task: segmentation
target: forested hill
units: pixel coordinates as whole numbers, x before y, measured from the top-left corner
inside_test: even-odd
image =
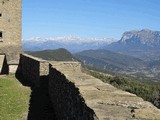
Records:
[[[61,48],[59,49],[53,50],[49,50],[37,51],[31,52],[33,51],[26,51],[27,54],[37,57],[41,58],[45,60],[49,60],[62,61],[77,61],[77,59],[68,51],[65,49]]]

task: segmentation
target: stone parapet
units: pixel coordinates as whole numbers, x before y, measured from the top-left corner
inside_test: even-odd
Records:
[[[55,69],[53,68],[55,67],[50,66],[49,83],[49,93],[51,100],[53,107],[54,105],[54,109],[57,119],[60,120],[65,120],[63,119],[70,120],[93,120],[97,119],[96,115],[95,115],[94,111],[87,106],[83,97],[80,93],[78,88],[76,87],[74,83],[67,79],[65,75],[59,71]],[[71,63],[72,65],[74,64],[72,63]],[[67,66],[69,65],[68,63]],[[69,67],[68,69],[70,69]],[[76,70],[75,71],[76,73]]]
[[[81,72],[81,64],[78,62],[67,62],[47,61],[24,54],[21,54],[20,59],[20,63],[17,70],[16,77],[25,85],[34,88],[42,89],[47,95],[47,99],[50,99],[51,105],[46,105],[53,107],[54,114],[56,119],[61,120],[67,119],[68,120],[110,120],[160,120],[160,110],[155,107],[150,103],[145,101],[141,98],[133,94],[118,89],[109,84],[103,82],[91,76]],[[38,89],[31,89],[36,91]],[[44,90],[43,89],[48,89]]]
[[[118,89],[109,84],[105,83],[104,83],[98,79],[95,78],[80,71],[79,67],[75,68],[69,67],[70,66],[78,66],[77,63],[67,62],[67,64],[62,62],[52,62],[52,65],[50,65],[49,84],[50,93],[53,104],[57,103],[56,107],[61,110],[61,109],[67,111],[72,111],[69,107],[65,108],[67,106],[72,106],[72,103],[77,102],[75,101],[79,99],[73,99],[77,97],[82,99],[80,100],[83,100],[83,104],[87,106],[91,111],[94,111],[92,115],[94,115],[93,119],[106,120],[156,120],[160,119],[160,110],[155,107],[150,103],[145,101],[141,98],[135,95]],[[75,106],[73,107],[79,108],[79,106]],[[84,119],[82,120],[86,120],[88,119]]]
[[[32,87],[35,86],[33,87],[38,87],[40,84],[40,77],[43,76],[47,76],[49,73],[49,63],[46,61],[29,55],[25,54],[21,54],[20,56],[20,60],[19,65],[17,69],[16,76],[20,81],[23,85]]]

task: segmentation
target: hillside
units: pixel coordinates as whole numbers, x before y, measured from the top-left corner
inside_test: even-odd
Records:
[[[32,51],[28,52],[30,51],[26,52],[26,53],[33,56],[41,58],[46,60],[50,60],[53,61],[51,60],[58,61],[73,61],[77,60],[70,52],[65,49],[61,48],[60,49],[52,50],[48,50],[38,51],[30,52]]]
[[[113,52],[106,50],[90,50],[86,51],[83,51],[79,53],[75,54],[75,56],[85,63],[87,65],[95,67],[102,70],[112,71],[113,72],[123,74],[135,75],[141,77],[158,78],[159,76],[159,67],[155,68],[154,64],[155,65],[157,61],[153,62],[154,63],[150,62],[149,63],[142,60],[141,59],[126,55]]]
[[[95,66],[102,69],[118,71],[121,70],[125,70],[123,69],[128,70],[126,69],[130,70],[135,69],[142,67],[146,66],[145,65],[145,62],[141,60],[140,59],[125,55],[113,52],[106,50],[86,50],[88,51],[83,51],[79,53],[76,53],[75,56],[79,58],[79,59],[83,61],[87,64]]]
[[[112,51],[121,53],[134,56],[144,60],[146,61],[155,60],[160,60],[160,31],[154,31],[146,29],[142,29],[144,30],[136,30],[125,32],[122,36],[122,38],[118,41],[104,47],[102,48],[105,49],[110,50]]]

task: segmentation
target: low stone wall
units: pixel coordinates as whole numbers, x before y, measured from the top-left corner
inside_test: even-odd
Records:
[[[35,87],[41,86],[40,85],[40,77],[43,76],[48,75],[49,73],[49,63],[47,61],[34,57],[31,56],[26,54],[21,54],[20,56],[20,60],[19,65],[16,72],[16,76],[21,83],[26,86]]]
[[[49,62],[51,63],[50,67],[49,82],[49,87],[51,99],[53,105],[55,109],[56,115],[58,115],[60,119],[64,119],[69,117],[66,115],[72,116],[68,118],[70,119],[74,116],[74,120],[86,120],[90,119],[107,120],[156,120],[160,119],[160,110],[159,110],[150,103],[145,101],[141,98],[135,95],[118,89],[109,84],[105,83],[104,83],[98,79],[84,73],[82,73],[80,67],[81,67],[80,63],[74,62],[57,62],[53,61],[55,62]],[[86,118],[79,117],[80,113],[82,117],[83,116],[87,116]],[[88,117],[89,113],[92,117]],[[88,111],[86,112],[81,112],[83,111]],[[86,109],[86,108],[86,107],[90,109]],[[76,104],[81,104],[79,105]]]
[[[160,120],[160,110],[155,107],[150,103],[145,101],[141,98],[135,95],[118,89],[109,84],[103,82],[91,76],[81,72],[81,67],[80,63],[76,62],[60,62],[52,61],[48,62],[25,54],[21,54],[20,59],[20,63],[17,70],[16,77],[25,85],[31,87],[32,93],[30,102],[31,102],[29,111],[29,117],[28,115],[29,120],[40,119],[44,120],[49,118],[52,120],[52,118],[59,120],[110,120]],[[46,114],[40,114],[44,112]]]
[[[25,54],[21,54],[20,57],[20,61],[16,74],[16,76],[18,79],[23,85],[31,87],[32,91],[32,93],[37,93],[37,95],[31,95],[29,114],[28,119],[31,120],[34,118],[43,118],[48,116],[43,116],[43,114],[39,115],[37,113],[37,109],[35,107],[36,106],[39,108],[38,110],[42,111],[40,109],[45,107],[46,111],[47,109],[51,110],[51,105],[53,108],[53,114],[50,113],[51,111],[48,114],[59,120],[67,119],[70,120],[70,119],[77,120],[92,120],[96,119],[95,115],[93,110],[88,107],[87,106],[77,87],[73,83],[66,79],[66,77],[59,71],[58,71],[51,66],[53,65],[50,65],[50,70],[49,68],[49,64],[48,62],[32,56]],[[71,69],[76,70],[80,72],[80,68],[81,69],[80,63],[76,62],[61,62],[65,64],[64,69]],[[32,100],[38,98],[39,98],[40,93],[35,91],[41,91],[41,96],[46,96],[46,98],[40,99],[44,101],[38,102]],[[49,99],[49,101],[51,101],[50,105],[47,105],[50,103],[45,99]],[[54,61],[54,63],[58,64],[59,62]],[[48,94],[49,96],[46,95]]]
[[[88,107],[85,103],[85,101],[81,95],[78,88],[72,82],[68,80],[67,79],[61,72],[56,70],[55,68],[50,65],[49,83],[49,94],[51,98],[51,101],[54,107],[55,113],[58,120],[92,120],[96,119],[96,116],[93,110]],[[76,65],[74,64],[67,64],[70,65]]]

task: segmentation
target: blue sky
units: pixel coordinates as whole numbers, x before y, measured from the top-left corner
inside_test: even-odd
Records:
[[[123,32],[136,29],[140,29],[147,28],[152,30],[156,30],[160,31],[160,0],[23,0],[22,26],[23,32],[23,40],[32,37],[44,37],[65,36],[72,35],[76,36],[85,37],[96,37],[101,38],[103,37],[120,39]]]

